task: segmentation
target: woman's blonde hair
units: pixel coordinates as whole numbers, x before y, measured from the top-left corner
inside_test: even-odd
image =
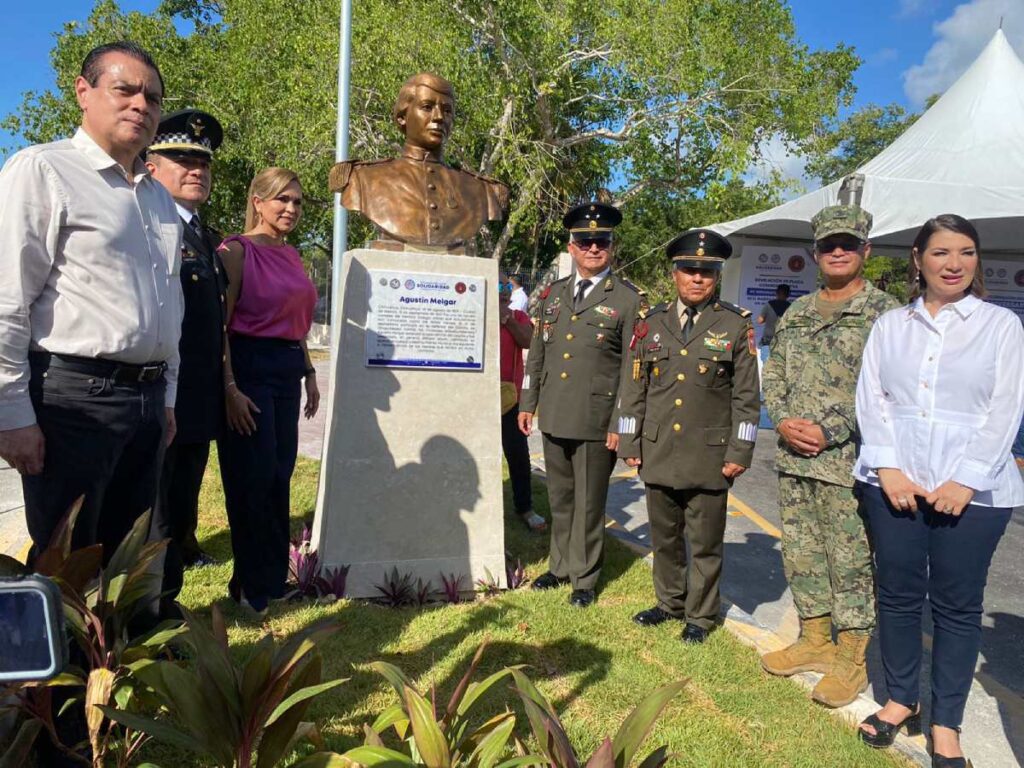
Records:
[[[268,167],[259,172],[252,180],[248,192],[244,230],[246,233],[252,230],[261,222],[252,198],[258,197],[262,200],[272,199],[282,192],[293,181],[302,185],[296,173],[288,169],[280,167]]]
[[[912,302],[924,294],[926,287],[925,281],[915,261],[915,257],[922,258],[932,235],[939,231],[948,231],[963,235],[972,240],[977,254],[977,268],[967,292],[983,299],[987,294],[984,284],[980,240],[977,230],[970,221],[956,214],[942,214],[926,221],[915,237],[908,267],[909,301]]]

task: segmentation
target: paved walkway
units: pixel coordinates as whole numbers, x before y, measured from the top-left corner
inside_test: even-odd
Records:
[[[774,432],[760,432],[753,467],[737,482],[729,501],[722,591],[727,603],[726,626],[736,636],[763,652],[784,646],[798,635],[798,623],[782,568],[776,482],[773,458]],[[1024,542],[1024,509],[1018,509],[993,563],[987,592],[982,653],[968,704],[963,737],[965,749],[978,767],[1009,768],[1024,764],[1024,666],[1019,659],[1024,643],[1024,568],[1020,556]],[[649,558],[650,535],[642,484],[634,471],[618,463],[610,491],[607,512],[609,532],[644,556]],[[27,546],[19,480],[14,472],[0,463],[0,551],[16,556],[24,554]],[[866,695],[837,714],[857,722],[877,708],[874,698],[885,699],[876,643],[869,650],[869,673],[873,684]],[[326,408],[314,420],[300,423],[300,453],[320,460]],[[922,765],[929,765],[923,739],[901,738],[901,751]],[[532,436],[531,447],[535,471],[542,476],[544,469],[539,435]],[[330,361],[315,362],[325,407]],[[812,686],[819,676],[809,673],[800,677],[805,685]],[[923,690],[926,721],[929,691]],[[930,636],[925,636],[925,647],[930,648]]]

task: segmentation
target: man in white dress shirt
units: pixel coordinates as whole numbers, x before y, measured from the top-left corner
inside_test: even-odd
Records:
[[[516,310],[524,312],[528,311],[529,298],[524,289],[520,278],[515,275],[509,275],[509,281],[512,285],[512,289],[509,306],[510,310]]]
[[[153,506],[164,445],[173,440],[178,348],[183,306],[179,277],[181,226],[172,196],[148,174],[139,154],[152,140],[160,118],[164,81],[151,57],[134,43],[116,42],[93,49],[86,57],[74,87],[83,118],[73,138],[27,148],[12,156],[0,173],[0,318],[0,455],[21,473],[33,556],[46,546],[62,517],[77,498],[84,497],[71,542],[75,548],[102,542],[106,561],[139,515]]]

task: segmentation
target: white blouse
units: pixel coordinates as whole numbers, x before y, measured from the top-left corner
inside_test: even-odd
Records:
[[[921,298],[911,305],[888,311],[875,322],[865,348],[856,396],[856,412],[863,444],[853,473],[857,479],[878,486],[876,468],[897,468],[930,492],[949,479],[976,490],[971,503],[983,506],[1010,507],[1024,504],[1024,483],[1010,451],[1024,412],[1024,327],[1015,313],[970,295],[930,316]]]

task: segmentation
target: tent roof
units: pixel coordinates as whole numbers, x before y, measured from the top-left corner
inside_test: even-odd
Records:
[[[864,176],[862,206],[874,215],[872,242],[877,248],[910,246],[914,235],[927,219],[942,213],[957,213],[976,223],[986,252],[1024,250],[1024,66],[1000,29],[968,70],[921,117],[887,148],[855,172]],[[810,240],[810,219],[820,208],[837,203],[841,180],[763,212],[711,227],[723,235]]]

